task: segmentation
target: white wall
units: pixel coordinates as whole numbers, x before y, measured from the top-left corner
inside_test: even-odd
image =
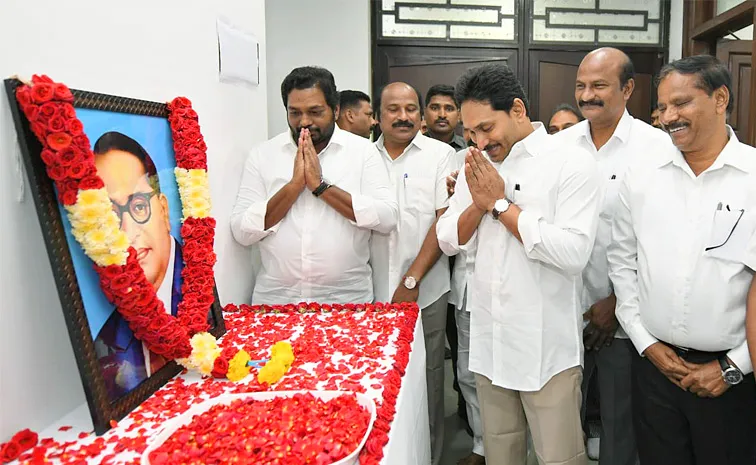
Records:
[[[215,269],[221,302],[247,302],[251,296],[252,280],[249,252],[234,243],[227,222],[233,204],[246,151],[267,137],[265,64],[265,6],[262,0],[132,0],[128,2],[77,1],[37,0],[32,7],[26,0],[3,0],[0,23],[0,77],[43,73],[76,88],[163,102],[182,94],[193,100],[207,144],[214,215],[218,220],[215,248],[220,259]],[[13,156],[16,151],[15,134],[4,89],[0,98],[0,264],[0,322],[0,443],[20,428],[28,427],[39,430],[85,401],[36,213],[27,185],[23,202],[16,202],[18,180]],[[262,44],[261,86],[252,89],[218,83],[216,15],[227,17],[237,26],[256,35]]]
[[[267,72],[268,82],[268,129],[271,137],[287,129],[286,116],[280,93],[281,82],[292,69],[300,66],[319,65],[333,72],[338,90],[349,89],[360,90],[370,94],[371,75],[370,32],[370,0],[266,0],[266,37],[269,59]]]

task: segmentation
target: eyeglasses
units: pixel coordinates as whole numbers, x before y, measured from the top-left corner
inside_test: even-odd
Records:
[[[739,221],[740,221],[744,214],[744,210],[742,209],[741,209],[737,220],[733,226],[726,239],[721,244],[714,246],[712,246],[705,248],[705,251],[709,251],[722,247],[726,244],[733,234],[733,233],[738,225]],[[729,205],[728,208],[729,210]]]
[[[113,211],[119,216],[120,223],[120,227],[122,227],[123,221],[123,214],[128,212],[133,221],[138,224],[144,224],[150,220],[151,216],[151,198],[158,193],[154,190],[148,193],[146,192],[138,192],[131,195],[125,205],[120,205],[111,199]]]

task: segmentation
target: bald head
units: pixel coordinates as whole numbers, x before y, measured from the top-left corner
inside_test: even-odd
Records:
[[[610,47],[603,47],[592,51],[587,54],[582,61],[580,67],[608,67],[615,71],[621,87],[624,87],[630,79],[634,79],[635,73],[633,63],[626,53],[618,49]]]
[[[420,129],[422,103],[422,99],[418,91],[410,85],[402,82],[394,82],[385,86],[379,94],[379,101],[377,105],[379,109],[379,124],[385,140],[392,143],[403,144],[409,144]]]
[[[623,115],[627,102],[631,96],[634,89],[634,69],[632,61],[624,52],[615,48],[603,47],[588,53],[581,63],[578,70],[575,91],[576,101],[583,115],[593,127],[615,125]]]

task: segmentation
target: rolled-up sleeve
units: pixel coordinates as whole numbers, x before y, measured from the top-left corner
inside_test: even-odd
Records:
[[[599,178],[595,162],[589,154],[581,150],[565,162],[560,178],[553,224],[536,213],[523,210],[518,219],[518,230],[528,257],[554,266],[570,274],[577,274],[581,273],[589,258],[595,239],[599,216],[600,201]]]
[[[659,341],[645,328],[642,322],[639,307],[639,288],[637,272],[637,240],[632,223],[630,187],[632,174],[629,170],[622,183],[618,195],[618,200],[612,223],[612,240],[607,249],[607,257],[609,264],[610,277],[617,299],[616,315],[622,327],[628,335],[639,353],[641,354],[651,345]]]
[[[395,229],[398,219],[398,206],[390,187],[389,175],[385,165],[381,160],[377,148],[372,144],[367,144],[364,154],[363,170],[361,174],[361,182],[360,193],[351,193],[355,221],[353,222],[357,227],[374,230],[381,233],[386,234]]]
[[[242,245],[248,246],[256,243],[278,230],[279,223],[265,231],[265,217],[267,209],[268,196],[263,178],[259,168],[260,152],[255,148],[248,157],[245,163],[241,184],[238,192],[236,201],[231,213],[230,222],[232,233],[236,241]]]
[[[455,193],[448,199],[449,207],[439,219],[436,226],[437,237],[440,249],[445,255],[452,256],[462,252],[468,252],[475,239],[476,231],[471,239],[465,244],[459,244],[458,227],[458,222],[461,215],[472,203],[472,199],[465,178],[464,170],[460,170],[455,188]]]

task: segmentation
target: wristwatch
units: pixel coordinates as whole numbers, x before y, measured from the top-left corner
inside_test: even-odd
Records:
[[[505,199],[500,199],[496,201],[492,210],[492,215],[495,220],[498,220],[500,214],[507,211],[511,205],[511,203],[508,199],[504,198]]]
[[[327,182],[326,180],[321,178],[321,182],[319,186],[314,190],[313,189],[312,193],[315,197],[319,197],[326,190],[332,186],[332,185]]]
[[[417,285],[417,280],[412,276],[406,276],[403,281],[403,285],[408,289],[410,290],[414,289]]]
[[[742,372],[736,367],[730,364],[726,356],[724,356],[719,358],[719,363],[722,370],[722,375],[724,380],[726,384],[731,385],[736,385],[743,381],[744,376]]]

